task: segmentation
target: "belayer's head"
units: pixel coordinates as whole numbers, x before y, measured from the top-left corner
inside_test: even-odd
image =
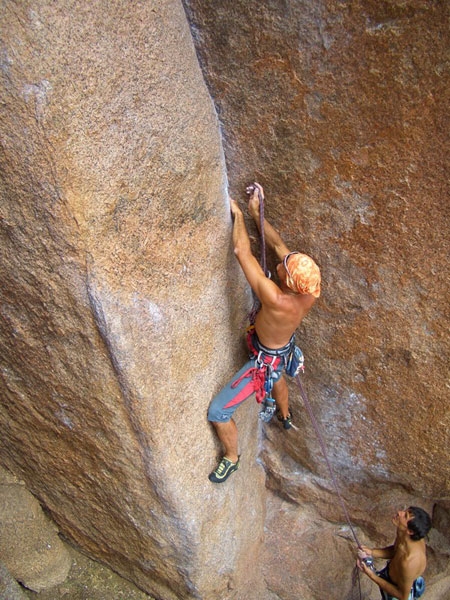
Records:
[[[321,276],[319,267],[312,258],[307,255],[297,252],[291,252],[284,257],[283,264],[286,271],[286,284],[293,292],[301,294],[311,294],[317,299],[320,295]]]
[[[425,537],[428,533],[431,528],[432,522],[431,518],[426,511],[419,507],[412,506],[408,508],[408,512],[410,517],[407,523],[408,531],[410,532],[410,536],[412,540],[417,541]]]

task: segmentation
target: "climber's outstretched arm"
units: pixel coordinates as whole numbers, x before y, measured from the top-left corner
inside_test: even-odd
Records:
[[[285,297],[280,289],[271,279],[267,278],[255,256],[252,254],[250,240],[246,228],[243,214],[236,201],[230,198],[230,208],[233,219],[233,238],[234,252],[245,275],[247,280],[255,293],[263,305],[274,306],[278,306],[280,299]]]
[[[290,252],[288,248],[277,231],[273,227],[265,218],[264,221],[264,232],[265,240],[269,248],[273,250],[280,261]],[[264,199],[263,187],[256,182],[246,190],[250,196],[248,205],[249,211],[254,220],[260,232],[261,227],[260,218],[260,205],[258,191]]]

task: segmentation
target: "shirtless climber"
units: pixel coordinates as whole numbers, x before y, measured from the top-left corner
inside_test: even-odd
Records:
[[[248,330],[247,341],[250,353],[250,359],[221,392],[212,400],[208,413],[208,420],[212,422],[225,451],[224,456],[215,470],[208,477],[214,483],[224,482],[239,466],[237,426],[231,417],[238,406],[255,392],[258,402],[264,401],[266,409],[259,414],[267,422],[275,410],[275,402],[279,418],[285,429],[291,428],[291,414],[288,403],[288,388],[282,371],[294,376],[302,365],[302,353],[295,345],[294,333],[320,294],[320,269],[308,255],[290,251],[274,228],[264,219],[264,233],[266,245],[273,250],[280,262],[277,266],[278,284],[266,276],[258,261],[252,253],[250,241],[242,213],[236,201],[230,199],[233,222],[233,234],[234,252],[249,284],[259,301],[260,307],[253,324]],[[263,198],[263,188],[257,183],[246,188],[249,195],[249,212],[260,230],[260,197]]]
[[[424,538],[431,528],[431,519],[427,512],[418,507],[410,507],[404,510],[399,510],[392,521],[397,528],[396,538],[393,545],[383,548],[370,549],[363,546],[358,552],[357,566],[373,581],[379,586],[382,600],[413,600],[421,596],[425,588],[425,584],[422,575],[426,567],[426,547]],[[386,566],[380,571],[374,571],[364,561],[367,557],[388,559]]]

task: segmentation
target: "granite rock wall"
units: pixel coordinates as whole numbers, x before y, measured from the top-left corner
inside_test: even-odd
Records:
[[[326,450],[359,537],[370,543],[389,543],[395,535],[389,520],[393,510],[404,504],[417,504],[436,514],[448,514],[449,485],[448,338],[449,255],[448,120],[449,83],[448,70],[448,3],[414,1],[323,1],[218,2],[213,12],[203,0],[183,0],[199,58],[222,125],[231,193],[244,203],[245,183],[256,178],[266,191],[265,213],[292,248],[309,252],[322,267],[322,296],[302,325],[296,337],[306,356],[305,389],[325,441]],[[353,542],[314,430],[296,385],[291,383],[291,401],[298,429],[287,436],[274,425],[264,429],[261,457],[273,497],[269,497],[267,559],[275,551],[296,584],[288,590],[276,575],[268,577],[280,597],[331,597],[342,598],[349,591],[351,552],[343,537]],[[448,547],[437,539],[449,529],[435,518],[437,530],[430,553],[429,579],[436,575],[436,592],[429,585],[428,594],[442,599],[449,590]]]
[[[245,565],[236,569],[242,554],[256,562],[263,525],[264,494],[259,494],[253,512],[245,510],[249,493],[244,482],[226,490],[214,490],[207,478],[219,449],[205,415],[209,400],[243,354],[238,333],[248,296],[231,251],[227,184],[217,116],[200,70],[183,8],[177,1],[133,2],[133,10],[124,2],[61,2],[2,2],[1,9],[2,34],[1,171],[1,350],[0,455],[2,464],[20,477],[46,508],[69,540],[159,598],[217,597],[231,585],[257,587]],[[263,469],[250,460],[243,471],[245,481],[264,491]],[[255,458],[257,446],[250,436],[244,450]],[[217,553],[221,555],[222,572],[217,575]],[[223,541],[222,530],[228,530],[231,536]]]
[[[266,189],[266,213],[290,246],[311,253],[322,267],[323,294],[297,334],[306,358],[305,386],[358,536],[365,543],[391,542],[390,512],[400,504],[419,504],[434,514],[434,528],[430,537],[428,598],[444,598],[449,588],[448,367],[448,232],[449,202],[446,176],[448,7],[444,2],[232,1],[174,1],[133,3],[133,11],[123,2],[6,2],[2,3],[1,201],[0,462],[23,480],[71,541],[156,597],[249,600],[340,598],[349,596],[354,545],[326,469],[317,438],[294,384],[290,394],[297,429],[285,433],[275,422],[262,428],[252,401],[236,415],[241,435],[242,467],[225,486],[214,486],[206,479],[220,450],[205,416],[209,400],[243,360],[242,327],[251,299],[231,251],[227,188],[244,203],[244,185],[256,178]]]

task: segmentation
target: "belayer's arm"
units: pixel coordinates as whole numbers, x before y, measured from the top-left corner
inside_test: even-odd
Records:
[[[391,545],[383,548],[373,548],[371,552],[373,557],[376,558],[389,559],[393,558],[395,551],[395,545]]]
[[[379,588],[391,596],[399,600],[408,600],[414,580],[412,577],[405,577],[397,584],[393,584],[380,577],[363,563],[361,566],[366,575],[375,583],[379,586]]]

